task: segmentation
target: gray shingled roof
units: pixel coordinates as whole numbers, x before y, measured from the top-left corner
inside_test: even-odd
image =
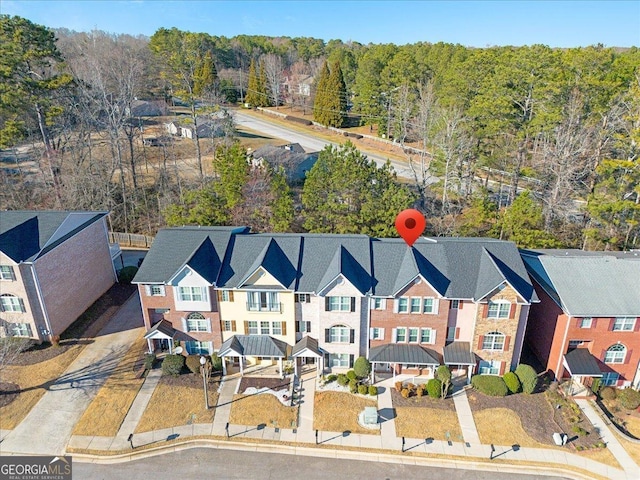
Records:
[[[157,323],[145,334],[144,338],[148,338],[153,337],[156,332],[160,332],[161,333],[169,338],[174,338],[178,330],[174,329],[172,325],[169,321],[163,319]]]
[[[271,357],[286,357],[289,345],[285,342],[274,338],[268,335],[234,335],[222,344],[218,353],[220,357],[228,356],[229,353],[234,352],[240,355],[248,356]]]
[[[292,357],[297,357],[299,353],[307,349],[321,358],[323,352],[319,349],[318,340],[307,335],[295,344],[292,351]]]
[[[640,262],[633,258],[622,258],[593,252],[589,255],[553,254],[546,254],[540,252],[523,252],[523,260],[532,276],[567,314],[577,317],[597,317],[636,316],[640,315]]]
[[[602,376],[598,363],[588,349],[584,348],[577,348],[564,355],[568,370],[572,376],[576,375],[580,376],[584,375],[589,376],[594,376],[598,377]]]
[[[32,261],[51,250],[85,228],[106,216],[109,212],[77,211],[2,211],[0,215],[0,250],[16,262]]]
[[[230,239],[233,233],[247,231],[246,227],[183,227],[160,230],[156,236],[152,245],[134,279],[132,283],[164,283],[169,281],[183,266],[187,264],[199,274],[212,283],[215,282]]]
[[[462,342],[456,341],[445,346],[443,350],[444,364],[449,365],[475,365],[476,361],[475,354],[471,350],[469,342]]]
[[[418,345],[392,343],[371,348],[369,355],[369,362],[394,363],[424,365],[439,365],[438,354],[434,351]]]

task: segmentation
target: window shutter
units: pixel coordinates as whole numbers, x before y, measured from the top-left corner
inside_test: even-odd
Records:
[[[222,292],[220,290],[216,290],[217,299],[218,303],[222,302]]]
[[[398,313],[399,309],[399,299],[394,299],[394,304],[393,311],[394,313]]]
[[[0,301],[0,312],[4,312],[5,311],[4,304],[4,303]]]
[[[305,303],[310,303],[310,296],[312,295],[308,294],[305,294]]]
[[[182,328],[184,332],[188,332],[187,320],[185,318],[181,318],[182,326]]]
[[[31,324],[26,324],[28,336],[31,337],[33,337],[32,329]]]
[[[151,290],[150,285],[144,285],[145,291],[145,295],[147,296],[151,296]]]
[[[510,341],[510,336],[506,336],[504,342],[504,344],[503,351],[509,351]]]
[[[353,312],[357,311],[356,310],[356,299],[355,297],[351,297],[351,307],[350,311]]]
[[[431,329],[430,343],[433,344],[437,343],[436,342],[436,335],[437,331],[435,329]]]
[[[300,330],[299,322],[295,322],[296,328],[295,332],[298,333],[300,333],[301,329]]]
[[[439,299],[435,298],[434,298],[433,302],[434,302],[433,308],[433,312],[434,314],[438,314],[439,308]]]
[[[306,332],[309,333],[311,332],[311,323],[312,322],[308,321],[306,323]]]
[[[208,351],[210,355],[213,351],[213,343],[214,342],[210,341],[206,343],[208,344]]]
[[[369,339],[374,339],[374,328],[370,328]]]
[[[613,331],[613,329],[615,322],[615,317],[611,317],[613,318],[610,318],[609,328],[608,329],[609,331]]]
[[[229,301],[232,302],[234,301],[234,292],[231,290],[230,289],[228,294],[229,298]]]
[[[236,321],[234,320],[232,320],[231,323],[231,327],[232,331],[237,331]]]
[[[627,350],[627,353],[623,363],[626,364],[631,360],[633,352],[633,350],[629,350],[631,349]]]
[[[392,329],[392,334],[391,339],[392,343],[396,343],[397,341],[397,329],[395,328]]]
[[[20,311],[24,313],[26,310],[23,299],[21,298],[18,299],[20,307]]]
[[[286,333],[286,322],[282,321],[281,323],[282,335],[286,335],[287,331]]]
[[[516,303],[512,303],[510,306],[509,317],[509,319],[514,319],[515,317],[515,316],[517,305]]]
[[[325,311],[329,311],[329,297],[325,297]]]
[[[591,328],[595,329],[597,324],[597,320],[596,318],[592,318]]]
[[[326,343],[330,343],[330,329],[325,329],[325,341]]]
[[[349,368],[352,368],[354,364],[354,356],[355,355],[351,354],[349,356]]]
[[[212,331],[212,324],[211,319],[207,319],[206,322],[206,331],[209,333],[213,332]]]
[[[244,321],[244,332],[247,336],[249,333],[249,323],[248,321]]]
[[[487,318],[488,316],[488,311],[489,307],[488,303],[483,305],[483,318]]]
[[[384,333],[385,329],[383,328],[379,328],[379,334],[380,338],[378,339],[383,340],[384,340],[385,337]]]
[[[460,329],[461,328],[457,327],[455,329],[455,334],[454,339],[457,340],[459,339],[460,335]]]
[[[640,331],[640,317],[637,317],[636,320],[634,328],[634,331]]]
[[[354,329],[350,329],[350,343],[353,344],[355,339],[355,331]]]
[[[463,300],[459,300],[458,306],[458,310],[461,310],[463,308],[464,302]]]
[[[484,338],[484,335],[480,335],[479,338],[478,342],[478,346],[477,348],[478,350],[482,350]]]
[[[499,375],[503,375],[505,371],[505,366],[506,362],[502,361],[501,363],[500,361]]]

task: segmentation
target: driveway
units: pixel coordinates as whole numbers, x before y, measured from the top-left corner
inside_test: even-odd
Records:
[[[62,455],[71,436],[72,430],[106,379],[110,376],[124,354],[135,340],[142,334],[143,328],[142,312],[137,292],[125,303],[98,335],[93,342],[87,345],[76,359],[56,382],[49,389],[18,427],[9,433],[0,444],[0,454],[5,455],[13,453],[20,454]]]

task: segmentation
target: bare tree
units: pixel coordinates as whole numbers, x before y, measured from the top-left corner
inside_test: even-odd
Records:
[[[269,94],[274,106],[278,107],[282,100],[282,87],[284,75],[284,69],[282,59],[280,56],[271,53],[262,56],[262,60],[264,68]]]

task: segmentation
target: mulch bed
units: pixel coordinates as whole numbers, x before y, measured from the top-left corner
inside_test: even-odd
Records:
[[[429,408],[450,411],[455,411],[455,406],[453,401],[451,398],[443,399],[435,399],[426,395],[421,397],[413,396],[405,398],[393,388],[391,390],[393,408],[402,407],[406,407]]]
[[[9,364],[21,366],[36,364],[53,358],[65,352],[75,345],[80,344],[96,336],[125,302],[136,290],[136,285],[125,285],[116,283],[71,325],[67,329],[62,335],[58,346],[54,346],[47,341],[39,345],[34,345],[20,354]]]
[[[163,375],[160,380],[161,382],[170,386],[196,388],[203,389],[203,382],[201,374],[188,373],[184,373],[175,377],[167,375]],[[220,381],[219,377],[211,377],[208,384],[209,388],[213,388],[217,391]]]
[[[19,385],[13,383],[7,382],[0,382],[0,407],[4,407],[12,402],[18,397],[20,388]]]
[[[287,378],[283,379],[278,378],[260,377],[242,377],[238,392],[243,393],[248,388],[253,387],[258,389],[263,388],[268,388],[276,391],[290,388],[291,379]]]

